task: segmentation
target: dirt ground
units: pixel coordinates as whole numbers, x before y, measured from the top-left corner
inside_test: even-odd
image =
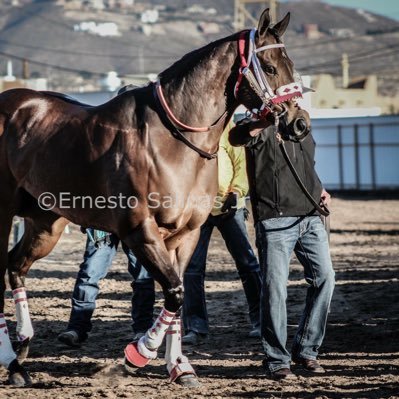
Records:
[[[214,234],[209,252],[206,288],[211,331],[209,340],[195,347],[188,347],[184,350],[198,373],[202,387],[190,390],[169,383],[164,361],[161,357],[133,376],[127,375],[122,365],[123,349],[131,338],[130,315],[130,284],[124,253],[119,253],[107,279],[103,281],[96,311],[93,320],[94,326],[87,345],[78,350],[65,347],[58,343],[56,337],[65,328],[70,310],[70,298],[77,270],[84,248],[84,237],[76,226],[71,226],[71,234],[65,234],[55,249],[47,258],[36,263],[32,269],[26,282],[33,321],[36,335],[32,343],[30,357],[25,363],[35,384],[28,389],[15,389],[3,384],[7,377],[5,368],[0,368],[0,398],[20,399],[89,398],[307,398],[399,398],[399,200],[373,200],[335,199],[333,205],[331,249],[337,282],[325,339],[320,358],[328,373],[319,377],[309,377],[294,366],[293,370],[298,376],[297,380],[283,383],[267,380],[261,367],[262,355],[261,343],[256,339],[247,339],[249,329],[244,296],[235,268],[219,234]],[[300,265],[293,259],[289,287],[289,340],[293,335],[303,306],[306,286]],[[9,291],[6,302],[6,315],[12,335],[15,330],[14,306]],[[162,295],[157,293],[157,310],[162,306]],[[252,239],[254,229],[249,225]]]

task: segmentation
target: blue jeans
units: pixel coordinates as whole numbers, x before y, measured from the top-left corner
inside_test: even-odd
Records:
[[[330,254],[327,234],[319,216],[308,216],[306,217],[289,217],[275,218],[259,221],[256,225],[257,244],[261,253],[263,280],[262,296],[261,301],[262,341],[266,357],[264,363],[266,368],[271,372],[285,367],[290,368],[291,354],[286,350],[287,332],[287,315],[286,304],[290,257],[293,251],[304,268],[305,281],[309,284],[307,291],[306,303],[294,340],[291,353],[293,357],[301,357],[307,359],[316,359],[318,351],[324,337],[329,309],[334,287],[334,275]]]
[[[96,306],[96,300],[99,290],[99,281],[106,276],[110,268],[119,243],[119,238],[112,233],[109,237],[109,242],[103,241],[96,245],[88,238],[83,263],[81,263],[75,284],[72,299],[72,309],[67,330],[72,329],[77,331],[81,339],[86,339],[88,334],[92,327],[91,318]],[[131,315],[133,322],[133,332],[143,332],[151,327],[153,320],[153,310],[155,299],[154,281],[147,271],[138,261],[131,250],[122,242],[122,247],[128,258],[128,268],[129,272],[133,278],[132,286],[133,290],[132,301]]]
[[[222,216],[214,216],[210,215],[207,220],[202,226],[199,241],[184,275],[184,289],[185,291],[183,309],[183,321],[186,332],[193,331],[203,334],[207,334],[209,329],[204,286],[207,253],[212,232],[214,227],[217,227],[221,233],[228,249],[234,260],[240,277],[242,281],[248,304],[250,320],[253,328],[259,327],[260,323],[260,295],[261,287],[260,266],[249,241],[245,223],[244,210],[242,207],[233,216],[226,218]]]

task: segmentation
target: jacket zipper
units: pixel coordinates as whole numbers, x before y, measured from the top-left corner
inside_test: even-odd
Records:
[[[303,176],[304,177],[303,181],[306,188],[308,189],[307,178],[306,170],[305,165],[304,153],[302,143],[300,142],[301,158],[302,162]],[[304,209],[306,209],[307,204],[306,200],[307,201],[305,197],[304,200]]]
[[[277,173],[278,167],[277,149],[278,143],[277,145],[277,140],[274,140],[274,160],[275,158],[274,167],[275,167],[274,172],[274,202],[275,208],[279,215],[281,216],[282,214],[281,210],[279,206],[279,194],[278,175],[278,171]]]

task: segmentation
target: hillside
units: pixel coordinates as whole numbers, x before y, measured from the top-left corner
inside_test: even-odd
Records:
[[[194,8],[198,2],[191,0],[176,0],[137,2],[131,10],[119,10],[65,9],[54,1],[25,1],[22,7],[12,7],[1,1],[0,8],[0,73],[5,74],[7,59],[14,59],[14,73],[19,76],[22,72],[22,59],[28,59],[31,76],[48,77],[54,89],[77,85],[84,81],[97,80],[109,71],[114,70],[121,76],[133,74],[158,73],[189,51],[217,38],[233,33],[233,0],[200,1],[201,6]],[[331,6],[318,1],[282,2],[278,14],[283,15],[289,10],[293,15],[285,40],[290,56],[302,73],[315,74],[326,72],[340,75],[340,59],[343,52],[349,53],[351,77],[374,73],[381,76],[380,82],[382,91],[393,93],[398,77],[395,66],[399,61],[398,43],[399,35],[399,22],[383,17],[353,9]],[[92,20],[97,23],[112,22],[116,24],[119,36],[105,37],[77,30],[76,25]],[[160,8],[158,21],[151,25],[141,23],[140,18],[142,10],[152,8],[151,4]],[[303,32],[303,24],[317,24],[319,38],[307,39]],[[261,8],[252,7],[252,15],[259,15]]]

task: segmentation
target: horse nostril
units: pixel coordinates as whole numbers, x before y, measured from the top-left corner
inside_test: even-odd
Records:
[[[302,134],[308,129],[306,121],[302,118],[297,118],[294,123],[294,130],[297,135],[301,135]]]

